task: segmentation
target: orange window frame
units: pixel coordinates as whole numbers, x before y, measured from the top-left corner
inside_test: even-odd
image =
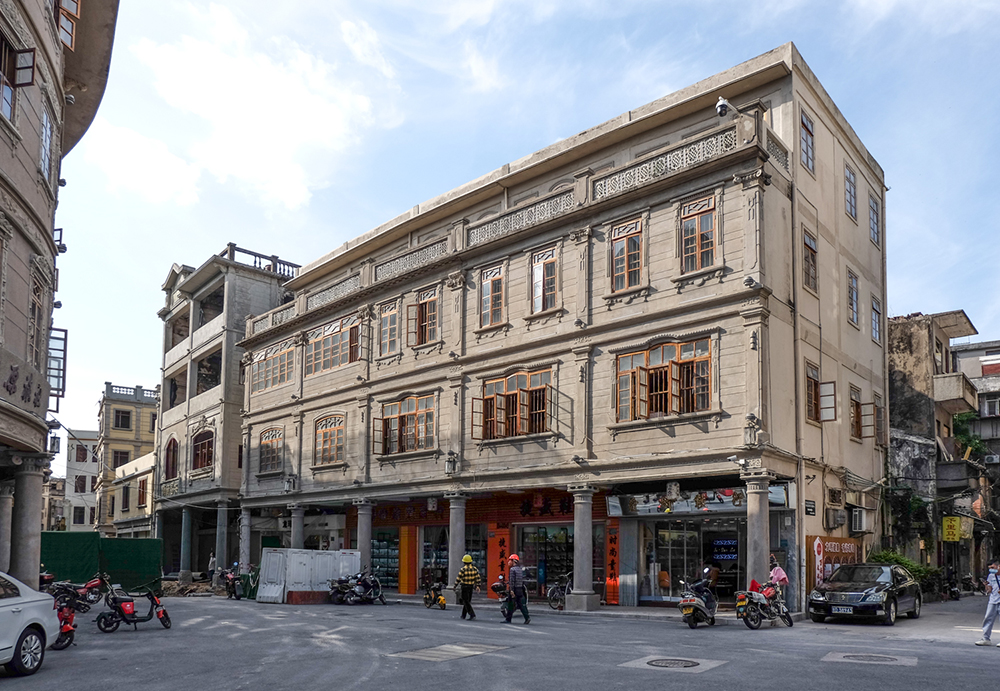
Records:
[[[683,204],[681,210],[682,273],[687,273],[714,266],[717,243],[716,205],[714,195]]]

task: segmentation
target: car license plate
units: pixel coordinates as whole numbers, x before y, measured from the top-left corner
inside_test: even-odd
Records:
[[[690,614],[694,611],[692,607],[683,607],[682,610],[681,610],[683,614]]]
[[[834,614],[853,614],[853,607],[833,606],[830,611]]]

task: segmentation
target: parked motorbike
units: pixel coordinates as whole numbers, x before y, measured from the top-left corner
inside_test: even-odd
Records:
[[[171,621],[166,609],[161,603],[159,598],[147,584],[136,589],[145,591],[141,596],[149,600],[150,604],[149,610],[143,615],[136,615],[134,598],[128,595],[125,591],[111,587],[105,597],[105,601],[110,609],[99,614],[96,620],[99,630],[105,633],[111,633],[118,629],[121,623],[130,624],[137,630],[137,624],[158,618],[163,627],[169,629],[171,625]]]
[[[976,587],[976,582],[974,578],[972,573],[966,573],[962,578],[961,589],[968,592],[974,592]]]
[[[985,578],[980,578],[976,582],[974,591],[985,595],[987,594],[987,586],[988,584]]]
[[[75,584],[68,581],[60,581],[51,583],[46,591],[55,596],[62,592],[73,593],[77,599],[81,600],[89,605],[97,604],[101,599],[103,595],[103,590],[102,573],[97,573],[94,577],[84,584]]]
[[[243,596],[243,587],[241,579],[238,573],[238,562],[235,561],[231,569],[221,569],[218,576],[225,586],[227,595],[227,599],[233,599],[240,600]]]
[[[341,577],[335,580],[331,579],[329,582],[330,586],[330,593],[329,598],[331,603],[339,605],[346,603],[347,594],[353,591],[360,574],[354,574],[356,575]]]
[[[947,582],[945,595],[950,599],[956,601],[960,600],[961,596],[961,592],[956,581],[953,579]]]
[[[73,644],[76,630],[75,617],[76,612],[85,613],[90,610],[90,605],[82,600],[74,591],[62,591],[55,595],[54,607],[57,611],[60,624],[60,631],[56,640],[50,647],[55,650],[63,650]]]
[[[366,567],[357,575],[353,589],[349,591],[345,594],[345,603],[349,605],[362,604],[370,604],[377,601],[384,605],[387,603],[383,593],[381,584],[374,572],[368,572]]]
[[[55,581],[55,576],[47,571],[44,566],[44,564],[40,564],[39,583],[39,592],[48,592],[49,588]]]
[[[717,600],[709,588],[709,581],[706,577],[694,582],[679,581],[684,588],[681,599],[678,605],[684,620],[691,629],[695,629],[699,622],[704,622],[711,626],[715,624],[715,616],[717,612],[718,604]]]
[[[779,618],[788,628],[794,625],[791,615],[784,602],[781,587],[788,584],[788,579],[783,569],[779,567],[772,557],[771,570],[768,581],[762,586],[755,580],[751,580],[750,588],[746,591],[739,591],[736,595],[736,610],[737,618],[743,620],[747,627],[753,630],[759,629],[764,619],[773,622]]]
[[[446,598],[441,594],[444,588],[444,584],[427,580],[422,583],[424,589],[423,602],[426,608],[432,608],[435,604],[442,610],[446,610]]]
[[[513,613],[515,606],[514,599],[507,582],[501,573],[497,582],[491,585],[491,590],[498,595],[501,613],[505,619],[509,618]]]

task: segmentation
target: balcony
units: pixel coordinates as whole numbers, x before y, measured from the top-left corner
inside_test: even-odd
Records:
[[[967,412],[973,412],[978,410],[978,393],[971,381],[962,372],[934,375],[934,401],[939,405],[950,415],[956,415]]]

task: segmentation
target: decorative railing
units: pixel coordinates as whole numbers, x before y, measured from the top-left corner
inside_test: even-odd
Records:
[[[220,257],[265,271],[269,271],[285,277],[292,278],[298,274],[299,265],[280,259],[275,255],[265,255],[241,248],[234,243],[228,243],[226,249],[219,253]]]
[[[447,253],[447,239],[439,242],[422,247],[375,266],[375,281],[383,281],[414,270],[434,261]]]
[[[274,326],[278,325],[290,319],[295,316],[295,305],[290,306],[285,308],[271,313],[271,325]]]
[[[785,146],[777,140],[776,136],[772,132],[768,131],[766,149],[772,160],[776,163],[781,165],[786,171],[789,170],[789,153]]]
[[[262,331],[270,326],[270,316],[266,315],[263,317],[253,320],[251,330],[251,334],[255,334]]]
[[[345,296],[359,289],[360,287],[360,275],[354,275],[346,279],[308,296],[306,302],[306,309],[310,310]]]
[[[160,485],[160,493],[161,497],[167,497],[175,495],[180,492],[180,481],[178,477],[174,479],[165,481]]]
[[[468,229],[467,244],[470,247],[482,244],[548,220],[568,212],[574,208],[575,202],[573,191],[569,190],[522,208],[508,212],[483,224]]]
[[[594,180],[592,199],[598,201],[646,185],[664,175],[700,164],[736,149],[737,145],[736,128],[731,128],[690,143],[686,143],[642,162],[627,167]]]

